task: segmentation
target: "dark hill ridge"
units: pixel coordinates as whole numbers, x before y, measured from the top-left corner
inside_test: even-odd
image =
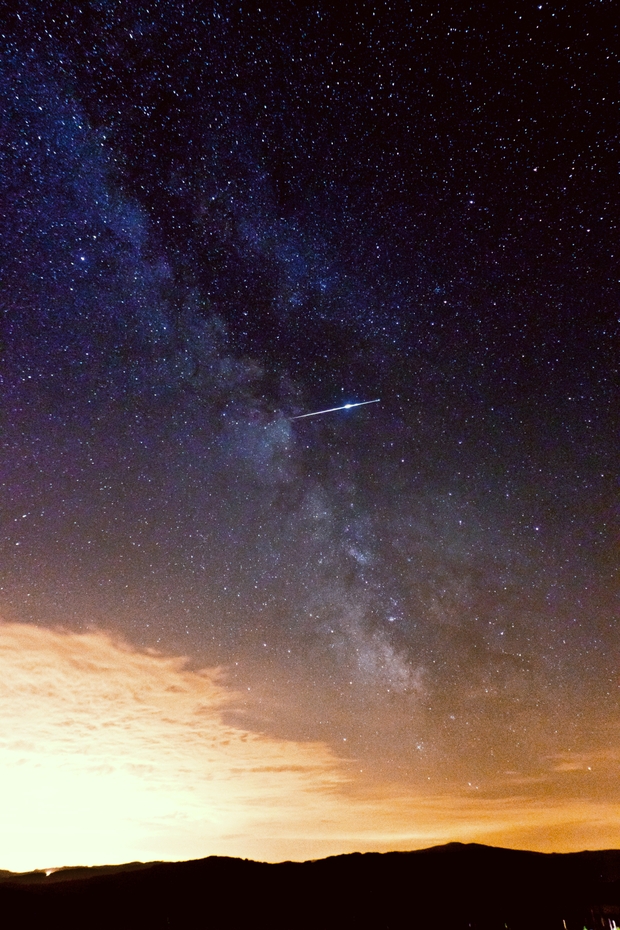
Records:
[[[94,930],[134,928],[236,928],[265,927],[291,930],[315,928],[477,928],[481,930],[574,930],[620,926],[620,850],[563,854],[546,854],[455,843],[416,852],[351,854],[314,861],[271,864],[221,857],[175,863],[160,862],[59,870],[47,877],[44,872],[0,873],[0,926],[25,928],[45,926]]]

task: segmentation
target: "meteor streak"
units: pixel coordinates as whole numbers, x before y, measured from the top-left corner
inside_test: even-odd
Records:
[[[380,402],[380,399],[376,399],[368,401],[352,403],[348,403],[344,405],[336,407],[291,417],[291,420],[316,416],[341,410],[347,410],[356,407]]]

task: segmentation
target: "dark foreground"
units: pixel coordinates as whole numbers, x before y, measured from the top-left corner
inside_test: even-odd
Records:
[[[46,877],[44,873],[0,873],[0,926],[9,928],[56,927],[95,930],[99,928],[253,928],[387,928],[478,928],[482,930],[575,930],[620,926],[620,850],[551,855],[472,845],[452,844],[418,852],[338,856],[313,862],[270,864],[219,857],[180,863],[133,864],[115,867],[65,869]]]

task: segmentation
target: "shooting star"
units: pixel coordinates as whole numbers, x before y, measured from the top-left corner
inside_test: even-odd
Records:
[[[380,402],[380,399],[376,399],[368,401],[352,403],[348,403],[344,405],[333,408],[326,409],[296,416],[289,418],[292,420],[316,416],[342,410],[347,410],[356,407]]]

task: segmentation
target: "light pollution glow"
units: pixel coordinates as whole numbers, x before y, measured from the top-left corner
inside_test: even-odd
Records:
[[[102,632],[76,634],[24,624],[0,623],[0,773],[0,868],[18,871],[72,864],[97,864],[156,859],[178,860],[220,854],[269,860],[302,859],[358,850],[415,849],[455,840],[556,851],[589,847],[620,846],[620,803],[554,796],[552,788],[534,795],[508,779],[501,796],[476,797],[451,794],[417,797],[395,784],[364,783],[349,759],[340,758],[325,744],[281,740],[225,724],[222,714],[238,700],[219,670],[193,671],[183,659],[141,652]],[[600,757],[566,756],[549,761],[550,772],[578,772],[599,764],[607,773],[618,766],[617,752]]]

